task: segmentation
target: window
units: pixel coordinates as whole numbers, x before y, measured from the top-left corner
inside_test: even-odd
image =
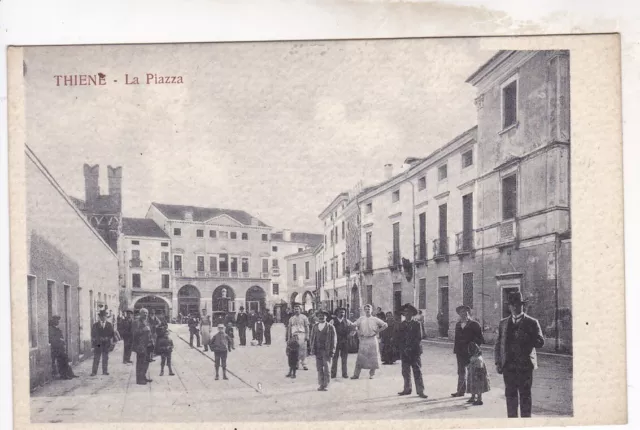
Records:
[[[278,268],[279,266],[278,259],[273,259],[272,262],[272,267],[274,268]]]
[[[392,228],[393,248],[393,265],[396,266],[400,265],[401,261],[400,256],[400,222],[393,224]]]
[[[423,176],[418,179],[418,191],[424,190],[426,187],[426,176]]]
[[[473,150],[468,150],[462,154],[462,167],[463,169],[472,165],[473,163]]]
[[[241,267],[242,273],[248,273],[249,271],[249,259],[248,257],[244,257],[241,259],[242,269]]]
[[[196,236],[199,238],[203,238],[204,236],[204,230],[200,229],[197,229],[196,232]]]
[[[344,252],[342,254],[342,268],[343,266],[342,274],[345,275],[346,273],[346,256]]]
[[[135,273],[133,274],[132,275],[132,287],[135,288],[141,288],[141,276],[139,273]]]
[[[197,271],[200,272],[204,272],[205,270],[205,261],[204,256],[197,256]]]
[[[237,232],[230,232],[230,238],[235,240],[236,238],[237,240]]]
[[[230,260],[231,272],[236,273],[238,272],[238,257],[231,257]]]
[[[29,342],[31,348],[37,348],[37,291],[36,278],[33,276],[28,276],[28,307],[29,329]]]
[[[272,294],[275,295],[279,295],[279,284],[275,283],[272,286]]]
[[[174,228],[173,232],[174,236],[181,236],[181,228]]]
[[[368,213],[372,213],[372,203],[367,203],[365,207],[365,213],[370,214]]]
[[[442,277],[438,277],[438,286],[441,288],[447,287],[449,286],[449,282],[448,276],[444,276]]]
[[[397,190],[393,192],[392,193],[392,202],[394,203],[399,201],[400,197],[400,192],[401,191]]]
[[[463,305],[473,308],[473,273],[463,273]]]
[[[222,239],[228,239],[229,237],[229,232],[224,231],[220,231],[219,233],[219,237]]]
[[[517,120],[517,80],[513,80],[502,88],[502,107],[503,129],[505,129],[511,126],[516,124]]]
[[[174,255],[174,270],[179,271],[183,270],[182,269],[182,256],[180,255]]]
[[[447,164],[444,164],[438,168],[438,179],[441,181],[447,178],[448,173],[447,168]]]
[[[332,246],[334,243],[334,231],[332,227],[330,234],[330,242]]]
[[[268,259],[264,258],[262,260],[262,273],[268,273],[269,271],[269,263]]]
[[[373,286],[371,285],[367,285],[366,288],[366,303],[364,304],[372,304],[373,302]]]
[[[249,233],[242,233],[241,237],[243,241],[244,240],[248,240],[249,239],[248,234]]]
[[[213,239],[217,238],[217,231],[213,230],[210,230],[209,233],[209,237],[211,238],[215,238]]]
[[[338,228],[336,225],[334,231],[335,233],[334,234],[336,243],[338,243]]]
[[[332,258],[330,265],[331,273],[331,278],[329,279],[334,279],[334,263]]]
[[[169,245],[169,243],[167,242],[161,242],[161,246],[164,247],[168,247]]]
[[[139,240],[132,240],[131,243],[133,245],[138,245],[140,244]]]
[[[310,264],[307,260],[307,262],[305,262],[305,279],[310,279]]]
[[[216,256],[210,256],[209,261],[210,265],[209,263],[210,271],[213,272],[217,272],[218,270],[218,260]]]
[[[517,184],[516,175],[512,175],[507,177],[502,180],[502,204],[503,220],[507,220],[514,219],[517,213]]]
[[[419,214],[419,245],[418,260],[425,261],[427,253],[426,232],[426,213],[424,212]]]
[[[301,252],[305,249],[302,248],[298,248],[298,252]]]
[[[53,281],[48,280],[47,283],[47,292],[48,320],[50,321],[55,312],[54,306],[55,286],[55,282]]]
[[[165,289],[169,289],[170,287],[170,278],[168,274],[163,274],[162,277],[162,288]]]
[[[220,254],[218,259],[219,263],[219,271],[222,272],[228,272],[229,270],[229,265],[228,254]]]
[[[296,281],[297,279],[297,267],[295,263],[294,263],[292,267],[293,273],[293,280]]]
[[[343,240],[345,237],[345,223],[346,222],[342,221],[341,226],[341,234]]]
[[[262,234],[262,241],[266,241],[264,242],[268,241],[268,234]]]
[[[274,252],[278,252],[278,247],[276,246],[272,246],[272,251]]]
[[[426,309],[427,305],[426,288],[426,278],[425,280],[424,278],[419,280],[419,301],[418,308],[421,309]]]
[[[446,203],[439,206],[439,243],[437,251],[438,255],[447,255],[448,251],[447,247],[448,243],[447,216],[448,216],[447,206]]]

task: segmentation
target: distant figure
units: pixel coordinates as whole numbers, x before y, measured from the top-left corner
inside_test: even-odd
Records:
[[[376,312],[375,316],[381,320],[385,321],[386,315],[383,311],[381,307],[378,307],[376,311]]]
[[[263,318],[264,328],[264,334],[265,344],[267,345],[271,345],[271,330],[272,326],[274,323],[274,318],[269,309],[266,309],[265,314]]]
[[[294,307],[294,315],[290,318],[286,333],[286,340],[288,341],[291,337],[296,336],[300,345],[299,352],[299,360],[300,364],[304,370],[309,370],[306,364],[307,346],[307,342],[310,331],[310,324],[308,319],[305,315],[301,313],[301,305],[297,304]]]
[[[134,363],[131,360],[131,355],[133,344],[133,323],[134,323],[132,310],[126,310],[126,316],[119,324],[119,331],[121,336],[123,340],[123,363],[128,364]]]
[[[252,340],[256,340],[255,324],[257,320],[257,316],[255,311],[251,310],[248,319],[252,335]]]
[[[173,343],[168,334],[168,330],[163,327],[158,327],[157,332],[157,339],[155,347],[155,353],[161,356],[161,369],[160,376],[164,375],[165,363],[168,368],[169,372],[169,376],[173,376],[174,374],[172,370],[171,360],[172,352],[174,347]]]
[[[99,320],[92,327],[91,334],[92,346],[94,349],[94,356],[91,376],[96,376],[100,361],[102,358],[102,375],[109,375],[108,370],[108,356],[114,335],[114,329],[112,324],[107,321],[107,312],[102,309],[99,313]]]
[[[60,378],[65,380],[77,378],[69,364],[69,358],[66,349],[66,344],[61,329],[58,327],[61,316],[53,315],[49,324],[49,340],[51,347],[51,354],[54,367],[57,362],[58,367],[58,371]]]
[[[244,307],[241,306],[238,313],[236,317],[236,325],[238,329],[240,344],[240,346],[246,346],[246,330],[249,323],[248,315],[244,312]]]
[[[150,326],[148,320],[148,312],[146,308],[140,309],[138,319],[133,324],[133,348],[136,353],[136,383],[140,385],[145,385],[149,382],[153,382],[146,375],[149,365],[149,361],[148,357],[149,353],[149,349],[153,346],[151,336]]]
[[[198,349],[201,345],[200,341],[199,320],[196,314],[192,313],[188,321],[188,325],[190,334],[190,345],[193,349],[193,340],[195,336],[197,343]]]
[[[161,321],[156,315],[155,310],[151,309],[149,316],[149,323],[152,335],[152,342],[154,347],[156,342],[157,336],[157,331],[156,333],[157,328],[161,325]],[[149,358],[150,361],[154,361],[154,351],[153,346],[150,351]]]
[[[295,336],[290,337],[286,344],[286,354],[288,359],[289,371],[286,376],[295,379],[296,377],[296,371],[298,366],[300,345],[296,334]]]
[[[350,379],[359,379],[361,369],[369,369],[370,379],[373,379],[375,372],[380,366],[380,355],[378,339],[377,338],[378,334],[387,328],[387,324],[380,319],[372,315],[372,305],[368,304],[364,306],[365,315],[359,318],[355,323],[359,341],[359,346],[357,359],[354,374]]]
[[[398,357],[397,348],[397,339],[399,327],[399,324],[397,324],[393,315],[391,312],[387,312],[385,321],[388,326],[380,335],[381,343],[381,358],[383,364],[388,365],[394,364]]]
[[[470,361],[468,368],[469,373],[467,387],[467,392],[471,394],[471,399],[467,402],[477,406],[483,405],[482,394],[490,390],[489,379],[488,379],[486,366],[482,356],[481,351],[477,344],[471,342],[468,346]]]
[[[256,315],[256,323],[255,321],[254,326],[255,340],[257,341],[258,345],[258,346],[262,346],[264,338],[265,328],[264,324],[260,315]]]
[[[222,367],[224,380],[228,379],[226,372],[227,366],[227,359],[228,353],[231,349],[228,335],[225,332],[225,327],[222,323],[217,326],[218,332],[211,338],[210,345],[211,350],[214,352],[215,360],[215,380],[219,380],[219,368]]]
[[[228,322],[226,326],[225,332],[229,338],[229,341],[230,349],[233,350],[235,349],[235,338],[234,334],[233,323],[232,322]]]
[[[207,315],[207,309],[202,309],[202,315],[200,328],[201,342],[205,352],[208,351],[210,339],[210,335],[212,327],[212,320],[210,315]]]

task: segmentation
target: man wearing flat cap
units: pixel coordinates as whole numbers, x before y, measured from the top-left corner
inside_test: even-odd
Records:
[[[331,320],[330,324],[334,327],[336,334],[336,349],[332,360],[331,373],[331,378],[337,378],[338,360],[341,360],[342,372],[342,377],[346,379],[349,378],[347,367],[349,336],[356,331],[355,324],[346,318],[346,308],[340,307],[335,310],[336,317]]]
[[[523,312],[526,304],[520,292],[509,294],[507,303],[512,314],[499,322],[498,336],[495,346],[495,362],[497,372],[503,375],[505,386],[505,393],[508,418],[518,418],[518,406],[520,406],[520,417],[531,417],[532,400],[531,393],[533,370],[537,368],[536,348],[541,348],[544,344],[544,339],[539,322]]]
[[[466,391],[467,373],[467,367],[470,361],[469,348],[469,344],[473,342],[478,346],[484,343],[482,329],[479,323],[471,319],[471,307],[464,305],[456,307],[456,311],[460,318],[455,327],[454,349],[453,351],[457,359],[457,366],[458,380],[456,392],[451,394],[452,397],[463,397]]]
[[[315,355],[319,386],[318,391],[326,391],[330,381],[329,362],[334,355],[336,347],[336,332],[334,326],[328,323],[326,319],[330,314],[323,310],[319,310],[316,314],[318,321],[313,327],[311,331],[310,342],[311,354]]]
[[[96,376],[100,361],[102,358],[102,375],[109,375],[108,370],[108,356],[114,335],[114,329],[112,324],[107,321],[107,313],[105,310],[101,310],[98,315],[99,319],[92,327],[91,333],[92,345],[94,352],[94,356],[91,376]]]
[[[413,318],[419,313],[415,307],[408,303],[401,308],[405,319],[400,325],[398,336],[398,343],[400,350],[402,369],[402,374],[404,381],[404,389],[397,395],[408,395],[412,393],[411,372],[413,372],[417,395],[422,398],[428,398],[424,391],[424,387],[421,369],[421,359],[422,349],[421,340],[422,336],[420,323]]]

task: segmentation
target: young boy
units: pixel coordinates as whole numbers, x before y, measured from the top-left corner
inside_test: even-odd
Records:
[[[296,370],[298,365],[299,355],[299,350],[300,346],[299,344],[298,337],[295,335],[288,340],[286,349],[286,353],[288,358],[289,372],[285,377],[296,378]]]
[[[219,380],[219,369],[222,365],[223,373],[223,380],[228,380],[226,373],[227,354],[231,349],[229,336],[225,332],[225,328],[224,324],[218,324],[217,328],[218,332],[211,338],[210,345],[211,350],[214,352],[215,360],[215,380]]]
[[[229,342],[230,350],[234,350],[235,349],[234,340],[234,333],[233,324],[232,322],[228,322],[226,329],[226,333],[229,338]]]
[[[157,339],[155,349],[155,353],[161,356],[161,369],[160,376],[164,376],[164,368],[166,363],[169,371],[169,375],[173,376],[174,374],[172,370],[171,359],[172,351],[174,346],[172,340],[169,338],[167,329],[162,326],[157,328]]]

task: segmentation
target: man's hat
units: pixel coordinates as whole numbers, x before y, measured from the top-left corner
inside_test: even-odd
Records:
[[[225,325],[223,324],[219,324],[218,323],[217,328],[225,328]]]
[[[240,311],[244,310],[244,307],[242,306],[241,305],[239,309]]]
[[[471,308],[470,307],[465,305],[461,305],[456,308],[456,313],[461,314],[459,313],[463,310],[465,310],[470,313],[471,312]]]
[[[408,310],[409,311],[415,315],[419,314],[418,313],[417,309],[412,305],[409,302],[402,307],[402,311]]]
[[[98,315],[99,317],[102,316],[107,316],[107,312],[104,310],[100,310],[102,311],[99,311]]]
[[[331,316],[329,312],[325,310],[320,309],[315,312],[317,316],[317,314],[323,314],[327,317],[330,317]]]
[[[127,308],[126,313],[134,313],[134,311],[130,309],[128,309]]]
[[[342,307],[337,307],[334,312],[337,314],[340,311],[345,311],[345,313],[347,312],[346,308]]]
[[[508,295],[508,298],[507,303],[510,305],[518,305],[525,304],[528,302],[527,301],[523,299],[522,293],[518,292],[513,292]]]

